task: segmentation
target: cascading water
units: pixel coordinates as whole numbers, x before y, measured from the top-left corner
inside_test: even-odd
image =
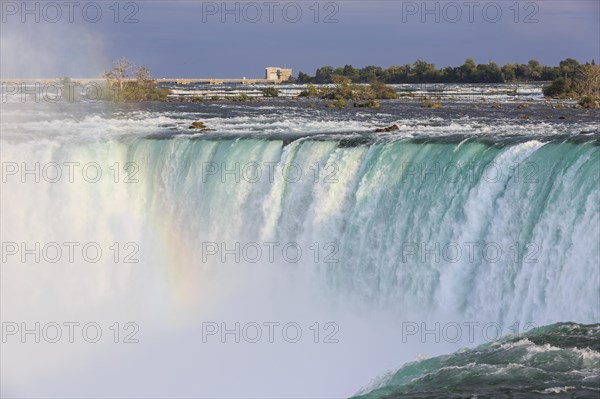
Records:
[[[34,369],[13,360],[40,354],[29,346],[5,346],[11,368],[3,367],[3,377],[15,385],[2,387],[3,393],[77,395],[92,384],[97,395],[190,395],[211,396],[352,395],[372,377],[424,352],[432,356],[454,350],[465,341],[434,346],[418,340],[409,349],[400,337],[405,323],[469,322],[502,324],[504,335],[514,323],[542,325],[563,321],[585,323],[599,321],[600,162],[598,140],[516,140],[499,144],[472,139],[385,140],[352,146],[333,139],[211,139],[126,137],[86,139],[68,137],[60,140],[3,138],[1,159],[20,169],[14,174],[3,173],[2,206],[2,242],[32,243],[98,242],[104,252],[99,262],[35,261],[34,257],[7,256],[2,265],[2,320],[46,321],[91,320],[111,322],[138,321],[144,341],[132,347],[76,344],[34,349],[46,354]],[[218,340],[206,343],[200,339],[201,322],[295,322],[302,326],[304,339],[296,345],[285,342],[225,345]],[[54,163],[66,174],[69,162],[78,162],[72,183],[65,174],[55,183],[20,172],[33,158],[43,166]],[[103,174],[96,183],[84,180],[81,172],[86,163],[97,163]],[[110,366],[117,360],[129,368],[131,380],[118,378],[119,372]],[[323,336],[330,334],[336,345],[322,344]],[[102,387],[102,379],[116,379],[121,382]],[[80,366],[85,357],[96,359],[92,366]],[[310,368],[320,361],[330,372]],[[134,383],[141,378],[150,379],[144,387]],[[318,321],[318,340],[311,328]],[[127,255],[137,263],[122,262]],[[36,385],[25,384],[24,374]],[[324,329],[328,321],[338,327]],[[114,242],[120,251],[115,260]]]
[[[598,266],[600,259],[597,244],[600,237],[598,175],[599,167],[598,146],[593,142],[583,144],[527,142],[499,147],[476,142],[452,143],[417,143],[403,141],[340,149],[333,141],[300,140],[284,147],[280,141],[244,140],[235,141],[141,140],[131,144],[124,162],[136,162],[149,178],[132,192],[132,203],[147,205],[149,214],[175,225],[196,261],[200,261],[202,242],[297,242],[301,248],[309,248],[312,243],[333,243],[329,262],[300,261],[334,294],[364,298],[402,314],[404,307],[420,312],[448,312],[460,316],[510,322],[524,320],[547,323],[568,319],[593,322],[599,315]]]

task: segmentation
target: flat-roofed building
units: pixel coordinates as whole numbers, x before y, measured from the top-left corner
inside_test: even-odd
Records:
[[[265,79],[275,81],[285,81],[289,79],[292,75],[292,69],[287,68],[273,67],[267,67],[265,74]]]

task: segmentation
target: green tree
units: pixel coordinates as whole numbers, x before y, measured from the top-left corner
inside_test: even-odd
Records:
[[[531,60],[528,62],[528,66],[530,71],[530,75],[533,80],[538,80],[541,78],[542,68],[541,64],[536,60]]]
[[[481,64],[477,65],[477,69],[476,80],[478,82],[482,82],[499,83],[503,82],[503,76],[500,67],[496,64],[490,61],[488,64]]]
[[[543,92],[544,96],[549,97],[560,97],[566,95],[571,92],[571,79],[563,77],[559,77],[553,81],[550,85],[544,87]]]
[[[428,79],[434,80],[435,76],[435,68],[434,64],[431,64],[421,60],[417,60],[413,66],[412,71],[417,81],[430,80]]]
[[[460,78],[462,82],[471,82],[475,81],[477,72],[477,67],[473,59],[469,58],[465,60],[463,65],[459,68],[460,72]]]
[[[316,72],[314,82],[322,84],[327,83],[331,83],[332,81],[332,76],[334,71],[332,67],[330,66],[324,66],[326,67],[318,68]]]
[[[358,82],[365,83],[369,82],[375,79],[380,79],[380,78],[383,74],[383,70],[381,67],[375,66],[370,65],[360,69],[359,73]]]
[[[298,76],[296,80],[297,83],[309,83],[312,81],[312,77],[309,75],[302,72],[299,72]]]
[[[401,83],[405,81],[405,72],[403,67],[397,66],[392,66],[383,71],[382,80],[387,83]]]
[[[571,58],[567,58],[559,63],[559,68],[562,76],[566,77],[564,78],[574,77],[575,74],[579,66],[579,62],[576,60]]]
[[[350,78],[353,82],[357,81],[359,74],[358,70],[356,69],[351,65],[345,65],[342,71],[343,76]]]
[[[505,64],[502,68],[502,73],[505,81],[510,82],[512,82],[516,80],[516,65],[512,64]]]

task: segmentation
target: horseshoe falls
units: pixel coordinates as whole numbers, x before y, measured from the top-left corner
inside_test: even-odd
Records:
[[[482,133],[477,114],[461,119],[428,119],[390,114],[359,116],[342,129],[337,111],[284,110],[297,115],[287,124],[265,104],[255,106],[250,117],[241,109],[182,109],[167,103],[165,109],[97,110],[83,116],[39,108],[25,115],[16,105],[4,114],[0,154],[2,159],[1,227],[2,241],[1,306],[3,326],[2,394],[10,396],[80,397],[90,394],[105,397],[344,397],[373,392],[370,397],[394,397],[395,391],[408,395],[435,375],[453,381],[446,373],[453,363],[463,367],[482,361],[478,355],[507,348],[505,367],[523,358],[522,350],[543,352],[555,347],[576,364],[559,370],[566,386],[588,387],[572,373],[585,373],[592,385],[598,382],[597,324],[600,319],[600,151],[598,133],[585,118],[565,125],[536,120],[518,125],[500,115],[494,131]],[[370,126],[389,122],[403,117],[406,133],[374,134]],[[217,128],[215,133],[192,134],[186,128],[199,115]],[[582,338],[572,330],[587,332],[593,343],[573,349]],[[547,375],[534,375],[531,381],[541,381]],[[484,375],[498,369],[481,368]],[[539,390],[555,388],[541,384]]]

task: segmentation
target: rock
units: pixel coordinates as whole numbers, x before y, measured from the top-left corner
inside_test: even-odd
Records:
[[[397,124],[393,124],[393,125],[387,127],[379,128],[378,128],[374,131],[379,132],[386,132],[399,131],[400,129],[399,125]]]
[[[199,121],[194,121],[189,128],[190,129],[206,129],[206,127],[204,123]]]
[[[559,116],[558,119],[566,119],[566,117],[564,116]]]
[[[347,106],[347,104],[345,100],[343,99],[338,99],[338,100],[326,102],[325,107],[330,108],[336,108],[340,109],[348,107]]]
[[[354,102],[353,106],[355,107],[364,108],[362,107],[374,108],[378,108],[382,105],[381,104],[379,100],[370,100],[372,101],[358,102]]]

